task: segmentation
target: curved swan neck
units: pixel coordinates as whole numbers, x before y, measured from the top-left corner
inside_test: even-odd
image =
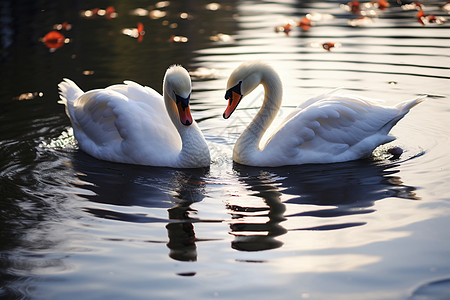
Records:
[[[271,67],[264,65],[258,65],[255,72],[260,72],[261,76],[260,84],[262,84],[264,88],[264,98],[262,106],[257,114],[238,139],[234,148],[233,157],[238,161],[244,159],[249,153],[249,158],[256,151],[260,151],[260,141],[266,131],[274,119],[280,108],[282,100],[282,84],[279,76]],[[241,158],[239,160],[237,156]]]
[[[166,110],[172,122],[178,131],[180,131],[180,128],[185,125],[182,125],[179,120],[179,119],[176,105],[169,95],[169,93],[167,90],[166,84],[164,83],[163,93],[164,105],[165,103]]]
[[[179,132],[182,142],[182,147],[178,157],[178,162],[179,166],[187,167],[187,166],[195,168],[200,167],[205,167],[210,165],[210,155],[208,146],[204,137],[197,123],[195,121],[189,126],[180,125],[185,128],[180,129]]]
[[[171,120],[179,134],[182,142],[182,146],[177,159],[177,165],[180,167],[202,167],[209,166],[210,162],[210,158],[209,149],[202,133],[195,119],[192,124],[188,126],[181,124],[176,106],[174,102],[170,97],[164,86],[163,95],[166,109]]]

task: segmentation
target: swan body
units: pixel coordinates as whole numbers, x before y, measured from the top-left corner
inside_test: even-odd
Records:
[[[61,103],[66,106],[66,112],[71,122],[74,134],[81,150],[101,160],[141,165],[187,168],[206,167],[210,165],[210,153],[203,135],[190,113],[189,102],[191,91],[191,82],[188,72],[180,66],[172,66],[166,72],[163,83],[163,96],[151,88],[142,86],[132,81],[126,81],[122,84],[113,85],[103,89],[96,89],[84,93],[72,80],[64,79],[59,85]]]
[[[396,139],[388,134],[392,127],[413,107],[422,101],[424,97],[401,103],[393,107],[382,107],[359,97],[344,95],[340,95],[334,91],[312,98],[301,104],[290,113],[264,145],[261,145],[261,139],[275,117],[281,105],[282,97],[282,86],[280,78],[274,69],[261,62],[249,62],[243,64],[233,71],[229,78],[225,97],[229,102],[224,114],[224,118],[229,118],[243,97],[255,89],[259,84],[263,85],[265,92],[264,100],[260,110],[238,139],[233,149],[233,160],[238,163],[253,166],[277,166],[313,163],[334,163],[355,160],[369,156],[377,146]]]

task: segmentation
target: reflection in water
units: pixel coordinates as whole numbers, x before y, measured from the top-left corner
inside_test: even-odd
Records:
[[[282,185],[287,187],[286,194],[299,195],[290,199],[286,203],[309,205],[317,205],[317,207],[310,210],[296,213],[289,216],[305,217],[334,218],[343,216],[367,214],[375,211],[373,207],[375,202],[390,197],[395,197],[416,200],[420,199],[414,193],[415,188],[404,185],[399,176],[392,176],[399,171],[391,170],[392,165],[378,165],[365,160],[325,166],[317,170],[311,166],[307,166],[279,174],[287,178]],[[303,228],[297,228],[294,230],[330,230],[364,225],[366,222],[353,222],[349,223],[336,223]]]
[[[232,243],[232,248],[243,251],[256,251],[267,250],[281,247],[282,243],[275,238],[287,232],[280,224],[285,220],[284,215],[286,209],[284,204],[280,200],[281,193],[277,187],[275,181],[268,172],[262,171],[258,168],[254,168],[252,174],[245,174],[245,167],[235,167],[236,174],[241,182],[252,192],[250,195],[262,198],[265,205],[252,207],[244,204],[233,204],[232,200],[226,205],[230,211],[233,220],[230,225],[232,233],[236,238]]]
[[[327,231],[362,226],[368,221],[364,218],[353,218],[349,221],[340,217],[365,215],[375,212],[374,203],[379,200],[392,197],[416,200],[415,188],[404,185],[394,169],[395,165],[365,160],[346,163],[327,165],[311,165],[276,168],[257,168],[234,164],[234,176],[240,183],[235,188],[242,189],[226,201],[226,206],[233,219],[229,221],[231,233],[234,237],[232,248],[241,251],[259,251],[280,248],[284,243],[277,238],[290,231]],[[100,162],[106,166],[99,169],[99,162],[80,152],[76,152],[79,157],[74,162],[74,167],[82,181],[78,186],[93,193],[82,196],[92,202],[108,205],[90,205],[83,210],[99,218],[134,223],[167,223],[169,256],[173,259],[181,261],[197,261],[197,252],[194,223],[207,221],[195,217],[196,211],[190,206],[205,199],[205,180],[209,175],[209,169],[176,170],[172,169],[132,166]],[[310,217],[320,221],[309,222],[297,222]],[[141,207],[144,212],[130,209],[132,207]],[[151,214],[145,214],[145,208],[151,208]]]
[[[207,174],[207,169],[195,169],[191,170],[178,170],[169,185],[174,198],[180,200],[177,204],[168,210],[171,222],[166,225],[168,231],[169,241],[167,244],[170,250],[169,256],[175,260],[184,261],[197,261],[196,240],[193,223],[196,219],[189,216],[193,209],[189,208],[192,203],[201,201],[204,197],[204,183],[203,179]]]
[[[210,169],[191,169],[181,170],[113,164],[98,161],[93,164],[95,160],[80,152],[81,159],[76,160],[75,167],[82,182],[81,188],[90,190],[94,194],[82,196],[93,202],[109,205],[105,207],[88,207],[84,210],[96,217],[134,223],[167,223],[168,239],[167,246],[170,250],[169,257],[181,261],[197,261],[196,240],[193,223],[199,219],[189,216],[195,211],[189,206],[193,203],[202,201],[204,197],[204,179]],[[163,216],[155,217],[140,213],[127,212],[127,209],[122,210],[116,206],[124,206],[131,207],[136,206],[167,210],[168,218]],[[99,163],[109,166],[102,172],[99,171]]]
[[[189,204],[183,203],[172,207],[174,208],[169,209],[169,218],[172,220],[180,220],[177,222],[173,221],[167,224],[166,226],[168,233],[169,241],[167,245],[170,250],[169,256],[175,260],[184,261],[197,261],[197,256],[196,245],[195,243],[196,239],[193,225],[188,212],[189,208]]]
[[[355,215],[363,215],[375,212],[373,207],[375,202],[389,197],[394,197],[415,200],[419,199],[414,192],[415,188],[404,185],[399,176],[393,176],[399,171],[391,170],[396,165],[385,165],[367,160],[327,165],[309,165],[278,168],[257,168],[234,164],[234,169],[239,179],[245,187],[247,196],[235,199],[231,196],[227,206],[232,216],[231,229],[235,239],[232,245],[235,249],[246,251],[254,251],[271,249],[279,247],[283,244],[275,238],[289,231],[307,230],[312,231],[329,231],[365,225],[367,221],[363,218],[359,221],[343,222],[341,217]],[[328,222],[305,226],[291,221],[306,217],[311,217]],[[280,224],[287,219],[296,225],[286,229]],[[263,199],[264,206],[254,201],[255,197]],[[290,211],[285,206],[296,207]]]

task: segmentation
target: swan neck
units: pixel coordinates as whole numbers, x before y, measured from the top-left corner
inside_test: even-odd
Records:
[[[164,101],[166,109],[166,110],[172,122],[179,132],[179,130],[183,125],[181,125],[179,120],[177,108],[175,103],[170,97],[165,84],[164,83],[163,96]]]
[[[197,122],[194,120],[190,126],[183,126],[179,131],[180,136],[182,141],[182,147],[178,157],[178,165],[184,167],[193,167],[191,168],[205,167],[209,166],[211,161],[209,149],[203,134],[198,126]]]
[[[282,100],[282,86],[281,81],[277,73],[269,67],[266,67],[261,69],[261,79],[260,84],[262,84],[264,88],[264,99],[261,107],[257,114],[241,135],[236,144],[234,153],[239,152],[241,156],[247,153],[253,153],[262,150],[260,146],[260,142],[264,134],[272,123],[280,108]]]
[[[202,133],[195,119],[192,124],[188,126],[183,125],[180,120],[177,108],[174,101],[170,97],[165,87],[164,86],[163,96],[166,109],[171,120],[180,135],[181,141],[181,149],[177,158],[176,166],[181,167],[202,167],[209,166],[210,162],[210,158],[209,149]]]

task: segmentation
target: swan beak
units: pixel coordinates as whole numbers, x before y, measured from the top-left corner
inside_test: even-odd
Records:
[[[233,91],[231,94],[230,98],[229,96],[229,101],[226,109],[223,115],[224,119],[228,119],[234,111],[238,105],[241,99],[242,99],[242,95],[239,94]]]
[[[233,87],[227,90],[226,94],[225,95],[225,99],[229,100],[227,107],[223,115],[223,119],[228,119],[234,111],[240,102],[243,96],[241,93],[241,87],[242,81],[241,81]]]
[[[180,96],[176,95],[176,103],[180,118],[181,123],[186,126],[192,125],[193,121],[190,110],[189,104],[190,94],[187,98],[183,98]]]

